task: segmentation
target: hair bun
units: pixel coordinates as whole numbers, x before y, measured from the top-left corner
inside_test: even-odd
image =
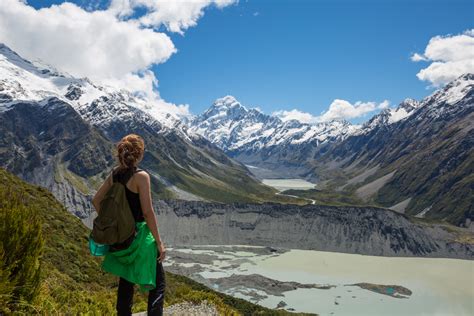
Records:
[[[117,155],[119,162],[121,168],[130,168],[136,165],[139,160],[142,156],[144,152],[144,142],[142,138],[138,135],[134,134],[130,134],[122,138],[120,142],[117,145]]]

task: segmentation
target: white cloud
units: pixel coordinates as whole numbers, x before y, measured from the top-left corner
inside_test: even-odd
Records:
[[[437,87],[441,86],[465,73],[474,73],[474,28],[458,35],[436,36],[431,38],[423,54],[416,53],[411,56],[411,60],[416,62],[421,61],[432,62],[429,66],[421,70],[417,73],[417,77],[421,80],[430,82],[433,86]]]
[[[385,109],[389,107],[389,101],[386,100],[380,103],[372,102],[363,102],[359,101],[353,104],[345,100],[335,99],[330,105],[328,110],[324,112],[319,116],[312,115],[312,114],[294,109],[290,111],[282,110],[273,112],[272,115],[276,116],[285,121],[295,119],[301,122],[312,124],[320,122],[324,122],[334,120],[348,120],[361,117],[369,113],[379,110]]]
[[[376,102],[363,102],[359,101],[353,104],[345,100],[335,99],[330,105],[328,110],[321,115],[320,118],[321,121],[328,121],[338,119],[352,119],[361,117],[367,114],[375,111],[379,109],[384,109],[389,106],[389,102],[386,100],[381,103],[377,104]]]
[[[377,106],[377,108],[382,110],[385,109],[389,108],[390,104],[391,103],[387,100],[385,100]]]
[[[422,61],[427,61],[427,58],[417,53],[415,53],[411,56],[411,60],[415,62]]]
[[[104,81],[104,83],[119,89],[123,89],[136,92],[149,101],[148,104],[143,105],[143,109],[152,114],[155,114],[155,117],[163,118],[162,114],[173,113],[179,116],[190,116],[189,105],[178,105],[167,102],[161,98],[157,89],[158,81],[151,70],[147,70],[140,73],[130,73],[119,79],[109,79]]]
[[[303,123],[308,123],[310,124],[319,122],[318,118],[309,113],[300,111],[301,110],[294,109],[289,111],[283,110],[276,111],[271,114],[278,117],[283,121],[286,121],[294,119],[299,121]]]
[[[138,8],[146,8],[146,13],[137,19],[141,25],[151,27],[156,27],[164,24],[168,30],[172,32],[176,32],[182,34],[187,29],[196,25],[199,18],[204,15],[204,9],[212,4],[220,9],[237,2],[236,0],[179,0],[167,1],[145,0],[112,0],[109,11],[121,18],[132,17]]]
[[[90,11],[97,6],[93,3],[85,9],[69,2],[37,10],[22,0],[0,0],[0,40],[21,55],[30,60],[40,59],[58,69],[79,77],[87,77],[97,82],[112,84],[143,95],[166,110],[178,114],[189,114],[188,106],[174,105],[161,99],[156,89],[158,82],[154,73],[150,71],[152,65],[166,62],[177,50],[169,36],[157,30],[160,25],[165,25],[169,30],[181,33],[188,28],[195,25],[203,13],[204,8],[212,4],[221,9],[235,0],[193,1],[189,0],[161,1],[131,0],[113,0],[106,10]],[[135,9],[140,6],[145,8],[146,13],[140,17],[131,16]]]
[[[171,40],[166,34],[155,32],[149,29],[143,29],[134,23],[121,21],[104,11],[97,11],[89,12],[71,3],[64,3],[47,8],[37,10],[18,0],[1,0],[0,5],[0,40],[25,57],[31,59],[39,58],[62,70],[77,76],[87,76],[94,80],[113,78],[118,78],[132,72],[143,70],[153,64],[161,63],[167,60],[176,50]]]

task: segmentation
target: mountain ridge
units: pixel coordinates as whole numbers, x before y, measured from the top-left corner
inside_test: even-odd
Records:
[[[276,116],[265,114],[256,108],[248,108],[244,106],[232,96],[228,95],[218,99],[205,111],[188,122],[190,130],[204,136],[227,152],[238,151],[256,151],[282,144],[292,144],[303,143],[315,137],[320,143],[329,138],[337,138],[353,132],[358,128],[343,120],[337,120],[315,124],[303,123],[294,119],[284,121]]]
[[[0,120],[5,123],[0,125],[0,155],[2,166],[29,181],[48,187],[74,214],[84,219],[89,218],[93,210],[90,203],[92,195],[111,169],[114,159],[114,144],[128,133],[139,133],[145,140],[147,149],[141,166],[150,172],[154,197],[219,201],[275,199],[282,201],[298,200],[291,198],[275,196],[276,190],[260,183],[243,164],[228,157],[217,147],[201,136],[188,132],[184,123],[172,117],[156,117],[142,109],[148,105],[129,92],[96,85],[86,78],[77,78],[37,67],[3,45],[0,49]]]
[[[354,135],[334,146],[325,155],[318,157],[320,164],[312,172],[319,173],[339,171],[339,181],[331,181],[334,187],[345,185],[346,191],[355,193],[382,206],[393,207],[401,203],[405,206],[399,210],[410,215],[445,220],[456,225],[474,228],[472,224],[474,200],[473,182],[474,161],[474,75],[468,74],[459,77],[442,89],[423,99],[413,113],[402,120],[388,125],[380,125],[364,134]],[[355,180],[366,172],[366,177]]]
[[[341,120],[309,124],[265,114],[259,110],[245,107],[232,96],[217,99],[207,111],[191,120],[181,120],[171,115],[159,115],[141,98],[126,91],[98,85],[86,78],[75,78],[43,65],[36,66],[1,44],[0,49],[0,118],[6,122],[0,129],[2,140],[0,155],[4,166],[31,181],[48,183],[51,190],[69,207],[82,218],[90,218],[90,194],[106,175],[113,159],[113,144],[126,134],[132,132],[142,134],[146,141],[148,150],[142,163],[150,172],[155,189],[154,197],[227,202],[238,201],[275,201],[305,203],[302,199],[276,194],[276,190],[260,183],[258,170],[271,171],[271,177],[293,178],[297,177],[318,183],[318,190],[336,196],[353,196],[370,204],[396,209],[411,215],[446,220],[454,224],[474,227],[472,178],[474,154],[473,117],[474,74],[465,74],[420,101],[406,99],[395,108],[385,109],[360,127]],[[107,159],[96,164],[95,154]],[[75,127],[80,133],[70,133]],[[67,146],[77,146],[76,152]]]
[[[473,135],[474,74],[464,74],[421,100],[405,99],[397,107],[385,109],[360,126],[343,134],[344,128],[333,122],[319,124],[322,128],[322,133],[299,142],[301,134],[288,132],[306,125],[294,120],[283,122],[274,117],[275,122],[272,130],[265,125],[265,121],[253,121],[244,115],[237,118],[223,114],[216,116],[202,115],[192,120],[190,129],[206,137],[232,157],[252,167],[250,170],[260,177],[300,178],[317,183],[321,189],[340,192],[338,194],[355,195],[367,202],[386,207],[390,207],[412,215],[446,220],[454,224],[474,228],[474,208],[472,180],[474,154],[471,149],[474,145]],[[228,96],[215,101],[220,104],[227,101],[235,106],[241,104],[233,97]],[[441,167],[438,159],[450,167],[442,172],[436,170]],[[331,128],[336,132],[332,137],[323,138],[330,134]],[[251,126],[247,131],[251,131],[246,134],[245,126]],[[287,133],[277,133],[277,128]],[[249,110],[243,106],[244,114]],[[448,184],[455,186],[451,190]],[[265,115],[266,119],[273,116]]]

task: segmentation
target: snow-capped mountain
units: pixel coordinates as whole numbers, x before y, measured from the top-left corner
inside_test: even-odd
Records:
[[[137,109],[144,115],[143,120],[152,120],[166,128],[177,128],[183,131],[181,118],[175,114],[161,112],[159,106],[150,106],[150,102],[123,89],[119,90],[112,87],[95,84],[87,78],[76,78],[66,73],[62,73],[51,67],[38,62],[33,63],[23,58],[3,44],[0,44],[0,109],[7,110],[12,103],[19,101],[40,101],[53,96],[73,106],[76,111],[93,125],[99,125],[109,124],[113,121],[122,119],[122,115],[129,115]],[[91,107],[95,114],[89,113],[88,107]],[[100,107],[101,112],[97,112]]]
[[[437,105],[441,104],[452,105],[466,96],[473,84],[473,74],[466,74],[431,95],[420,102],[413,99],[407,98],[395,108],[388,108],[375,115],[363,125],[353,125],[345,121],[338,120],[313,124],[302,123],[296,120],[283,121],[278,117],[265,114],[256,108],[248,108],[243,105],[232,96],[227,96],[217,99],[208,110],[189,121],[189,131],[203,136],[225,151],[232,154],[247,153],[253,153],[271,148],[300,145],[311,143],[317,145],[339,142],[352,135],[359,135],[366,134],[378,128],[385,127],[406,120],[419,109],[429,104],[431,108],[429,112],[431,117],[439,116],[446,112],[455,110],[448,107],[438,108]]]
[[[338,141],[357,131],[360,127],[344,121],[333,121],[315,124],[309,124],[294,120],[283,121],[278,117],[265,114],[258,109],[245,107],[232,96],[226,96],[216,100],[208,110],[190,121],[190,131],[202,135],[227,152],[234,153],[241,152],[254,153],[268,148],[303,145],[310,142],[314,142],[318,145],[322,143]]]
[[[223,201],[258,200],[273,194],[268,187],[262,186],[242,163],[246,163],[258,177],[300,177],[315,181],[320,179],[350,195],[360,194],[361,198],[386,206],[402,205],[405,212],[449,221],[461,225],[473,220],[472,175],[474,155],[474,74],[465,74],[419,102],[407,98],[396,108],[383,110],[361,127],[342,121],[308,124],[293,120],[284,121],[279,118],[242,105],[233,97],[229,96],[216,100],[208,110],[189,121],[182,120],[174,115],[161,113],[158,108],[130,92],[96,84],[86,78],[76,78],[46,65],[28,62],[5,46],[0,44],[0,156],[1,166],[27,180],[47,187],[79,217],[87,216],[91,192],[104,177],[113,160],[113,143],[127,133],[136,132],[145,138],[147,150],[143,163],[152,176],[156,196]]]
[[[382,110],[382,111],[363,124],[362,128],[357,132],[360,134],[368,133],[374,129],[383,126],[387,126],[405,119],[409,116],[413,114],[416,109],[420,106],[419,102],[413,99],[407,98],[395,108],[390,108]]]
[[[468,93],[472,92],[474,85],[474,74],[465,74],[454,80],[443,88],[436,91],[431,95],[425,98],[420,102],[413,99],[407,98],[395,108],[386,109],[382,111],[363,124],[361,129],[354,134],[366,134],[375,129],[382,127],[386,127],[397,122],[405,120],[419,109],[423,108],[426,115],[433,119],[444,116],[452,112],[456,112],[460,108],[455,104],[466,97]]]
[[[474,74],[470,73],[467,73],[452,81],[442,88],[436,91],[422,101],[419,107],[422,108],[426,108],[426,115],[432,119],[436,119],[455,114],[467,107],[472,108],[474,104],[464,101],[470,99],[474,92]]]
[[[383,110],[361,126],[355,126],[343,121],[334,121],[315,124],[306,124],[295,120],[283,121],[277,117],[267,115],[256,109],[248,109],[230,95],[217,100],[208,110],[191,121],[189,130],[204,136],[236,159],[247,164],[258,177],[301,177],[312,181],[327,180],[329,185],[347,191],[343,194],[351,195],[389,207],[393,206],[410,214],[446,220],[459,225],[466,225],[470,221],[474,222],[474,217],[469,210],[473,207],[472,194],[472,165],[474,161],[474,74],[465,74],[420,101],[406,99],[396,107]]]
[[[28,181],[46,187],[75,214],[82,218],[88,218],[92,210],[90,203],[91,195],[106,176],[114,163],[114,144],[128,133],[137,133],[144,138],[146,146],[145,154],[141,167],[149,172],[153,186],[153,196],[160,198],[175,198],[192,200],[233,201],[251,201],[274,197],[274,190],[261,184],[242,164],[226,156],[220,149],[198,134],[187,132],[188,126],[175,116],[160,113],[155,107],[147,104],[145,100],[126,91],[98,85],[85,78],[76,78],[43,65],[36,65],[24,59],[5,46],[0,45],[0,166]]]
[[[464,74],[419,102],[405,101],[394,111],[383,111],[362,128],[364,132],[350,137],[341,142],[334,144],[319,161],[319,165],[329,165],[338,167],[341,175],[347,175],[347,186],[352,186],[352,191],[365,199],[371,199],[385,206],[392,206],[406,213],[448,221],[455,224],[469,226],[474,220],[472,192],[474,163],[474,74]],[[398,111],[404,114],[404,118],[396,120]],[[339,185],[344,182],[339,179]]]

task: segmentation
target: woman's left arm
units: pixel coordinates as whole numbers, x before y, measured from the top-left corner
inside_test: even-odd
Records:
[[[110,173],[107,178],[100,187],[99,189],[94,196],[92,200],[92,203],[98,214],[100,210],[100,203],[108,190],[109,190],[112,185],[112,177]]]

